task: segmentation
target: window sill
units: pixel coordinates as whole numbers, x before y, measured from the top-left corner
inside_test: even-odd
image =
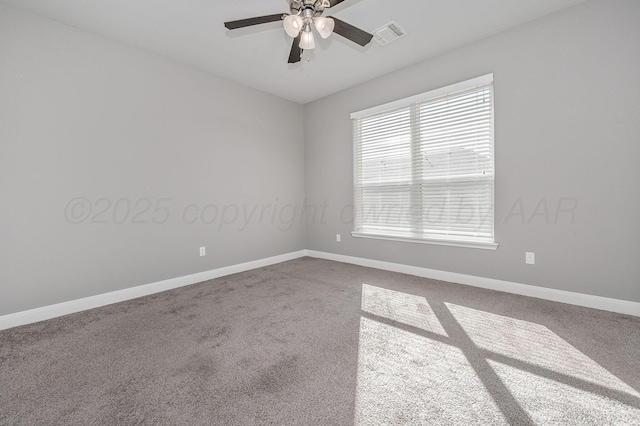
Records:
[[[483,242],[460,241],[454,240],[426,239],[393,236],[381,234],[376,234],[356,232],[355,231],[350,234],[356,238],[362,238],[386,240],[395,241],[415,243],[439,245],[459,247],[480,249],[495,250],[498,248],[499,243]]]

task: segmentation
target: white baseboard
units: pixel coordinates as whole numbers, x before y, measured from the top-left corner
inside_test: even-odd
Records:
[[[139,286],[88,297],[11,314],[0,316],[0,330],[41,321],[132,299],[201,282],[237,273],[278,263],[306,256],[306,250],[299,251],[225,267]]]
[[[6,315],[0,317],[0,330],[41,321],[128,300],[217,278],[306,256],[352,264],[427,278],[473,286],[575,305],[631,315],[640,317],[640,303],[584,294],[528,285],[493,279],[369,259],[309,250],[302,250],[285,254],[180,277],[66,302]]]
[[[375,260],[310,250],[306,250],[306,256],[336,261],[411,275],[472,286],[558,302],[619,313],[640,317],[640,303],[579,293],[541,287],[488,278],[479,277],[456,273]]]

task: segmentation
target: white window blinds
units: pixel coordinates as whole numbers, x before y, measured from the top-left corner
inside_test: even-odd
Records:
[[[440,242],[461,242],[481,245],[494,243],[494,159],[493,76],[489,75],[400,101],[352,114],[354,135],[355,236],[363,236]]]

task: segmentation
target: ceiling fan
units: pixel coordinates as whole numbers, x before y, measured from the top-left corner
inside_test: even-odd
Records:
[[[322,38],[328,38],[333,32],[364,47],[372,40],[373,35],[334,17],[326,17],[322,16],[325,10],[345,1],[343,0],[290,0],[290,14],[284,13],[257,17],[226,22],[224,24],[227,29],[232,30],[267,23],[283,20],[286,33],[294,39],[289,58],[287,63],[296,63],[301,61],[303,50],[315,48],[315,40],[311,29],[313,24]]]

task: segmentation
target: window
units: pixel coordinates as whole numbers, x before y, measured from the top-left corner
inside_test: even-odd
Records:
[[[354,170],[355,224],[353,236],[412,241],[495,249],[497,245],[494,240],[494,155],[493,74],[352,114],[354,137]]]

